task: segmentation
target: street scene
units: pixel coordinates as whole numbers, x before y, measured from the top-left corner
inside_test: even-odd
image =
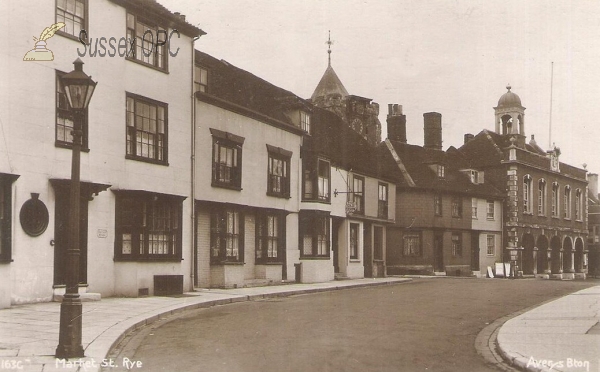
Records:
[[[141,361],[147,371],[193,370],[212,371],[447,371],[499,371],[475,348],[475,340],[481,330],[503,316],[581,289],[599,284],[598,280],[582,282],[569,282],[450,279],[417,279],[407,283],[280,298],[265,299],[193,311],[164,324],[141,331],[141,340],[135,340],[136,350],[129,350],[119,356]],[[598,361],[593,360],[593,366],[598,367]]]
[[[460,0],[456,1],[308,0],[299,2],[258,0],[245,4],[232,0],[0,0],[0,113],[0,369],[36,371],[186,370],[229,371],[281,370],[600,371],[600,192],[600,125],[600,78],[598,45],[600,3],[585,1],[575,5],[559,0]]]

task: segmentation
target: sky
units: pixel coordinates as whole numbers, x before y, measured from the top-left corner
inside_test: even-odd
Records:
[[[509,83],[525,107],[525,133],[529,139],[533,133],[537,144],[547,150],[553,142],[562,150],[561,161],[579,167],[585,163],[589,172],[600,173],[600,2],[585,0],[477,0],[313,0],[291,1],[259,0],[244,2],[237,0],[157,0],[171,11],[186,14],[187,21],[208,32],[196,42],[196,48],[219,59],[223,59],[303,98],[310,98],[327,66],[327,38],[331,30],[333,67],[350,94],[371,98],[380,105],[380,119],[385,139],[387,104],[401,104],[407,119],[407,137],[410,144],[423,145],[423,113],[434,111],[442,114],[444,148],[462,146],[464,133],[478,134],[483,129],[494,130],[494,108]]]

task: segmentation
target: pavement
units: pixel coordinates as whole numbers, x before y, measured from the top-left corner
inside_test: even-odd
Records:
[[[37,372],[60,371],[100,371],[102,367],[112,367],[116,361],[107,357],[109,351],[123,339],[128,332],[157,321],[162,317],[189,310],[265,298],[279,297],[377,285],[393,284],[413,280],[409,278],[388,277],[384,278],[347,280],[308,284],[295,284],[235,289],[200,289],[175,297],[108,298],[99,301],[83,303],[82,343],[85,350],[85,357],[67,360],[54,358],[54,354],[58,341],[60,303],[54,302],[20,305],[0,310],[0,370],[12,370]],[[532,309],[505,322],[497,332],[497,350],[506,362],[522,370],[537,371],[600,371],[600,286],[595,286],[566,296]],[[143,370],[143,366],[136,365],[134,360],[127,366],[119,365],[117,370]]]
[[[175,297],[105,298],[100,301],[83,302],[82,343],[86,357],[66,360],[53,357],[58,343],[60,308],[60,302],[51,302],[20,305],[0,310],[0,370],[10,370],[32,372],[65,371],[80,371],[93,372],[111,368],[118,361],[107,358],[110,349],[119,343],[128,332],[157,321],[162,317],[189,310],[265,298],[279,297],[379,285],[394,284],[413,280],[409,278],[387,277],[346,280],[307,284],[292,284],[235,289],[200,289]],[[119,365],[117,370],[144,370],[135,361],[131,361],[127,366]]]
[[[600,285],[579,291],[542,305],[506,321],[501,327],[497,336],[498,351],[506,361],[521,370],[534,371],[600,371]]]

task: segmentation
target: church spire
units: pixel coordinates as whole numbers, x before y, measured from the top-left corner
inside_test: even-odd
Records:
[[[330,33],[330,29],[329,32],[328,42],[327,40],[326,44],[328,44],[328,66],[331,66],[331,45],[333,45],[333,41],[331,41]]]
[[[343,98],[349,95],[346,89],[333,69],[331,65],[331,46],[333,43],[330,36],[330,30],[329,32],[329,36],[326,42],[328,46],[328,66],[325,72],[312,95],[311,100],[315,101],[319,97],[326,97],[332,95],[338,95]]]

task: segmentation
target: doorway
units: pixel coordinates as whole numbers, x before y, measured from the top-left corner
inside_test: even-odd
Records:
[[[480,257],[479,236],[479,232],[473,231],[471,237],[471,246],[472,248],[471,253],[472,251],[471,260],[471,270],[474,271],[480,271]]]
[[[434,234],[434,253],[433,251],[434,259],[434,272],[443,272],[445,271],[443,255],[443,234]]]
[[[54,261],[54,285],[66,285],[66,263],[67,252],[69,245],[69,226],[70,204],[70,187],[55,187],[55,194],[56,198],[55,205]],[[87,284],[87,263],[88,249],[87,245],[88,235],[88,199],[83,197],[80,199],[79,246],[80,251],[78,280],[80,284]]]
[[[345,219],[337,217],[332,217],[332,251],[334,267],[334,273],[340,273],[339,256],[339,246],[338,248],[339,240],[339,230]]]
[[[55,194],[55,220],[54,243],[54,275],[53,282],[54,286],[66,284],[66,257],[69,241],[69,233],[70,189],[71,181],[67,179],[50,179],[50,182],[53,187]],[[86,182],[80,182],[80,189],[79,234],[80,246],[79,271],[78,280],[80,284],[87,284],[88,238],[88,205],[89,201],[93,200],[93,195],[97,195],[101,192],[109,188],[111,185]]]

